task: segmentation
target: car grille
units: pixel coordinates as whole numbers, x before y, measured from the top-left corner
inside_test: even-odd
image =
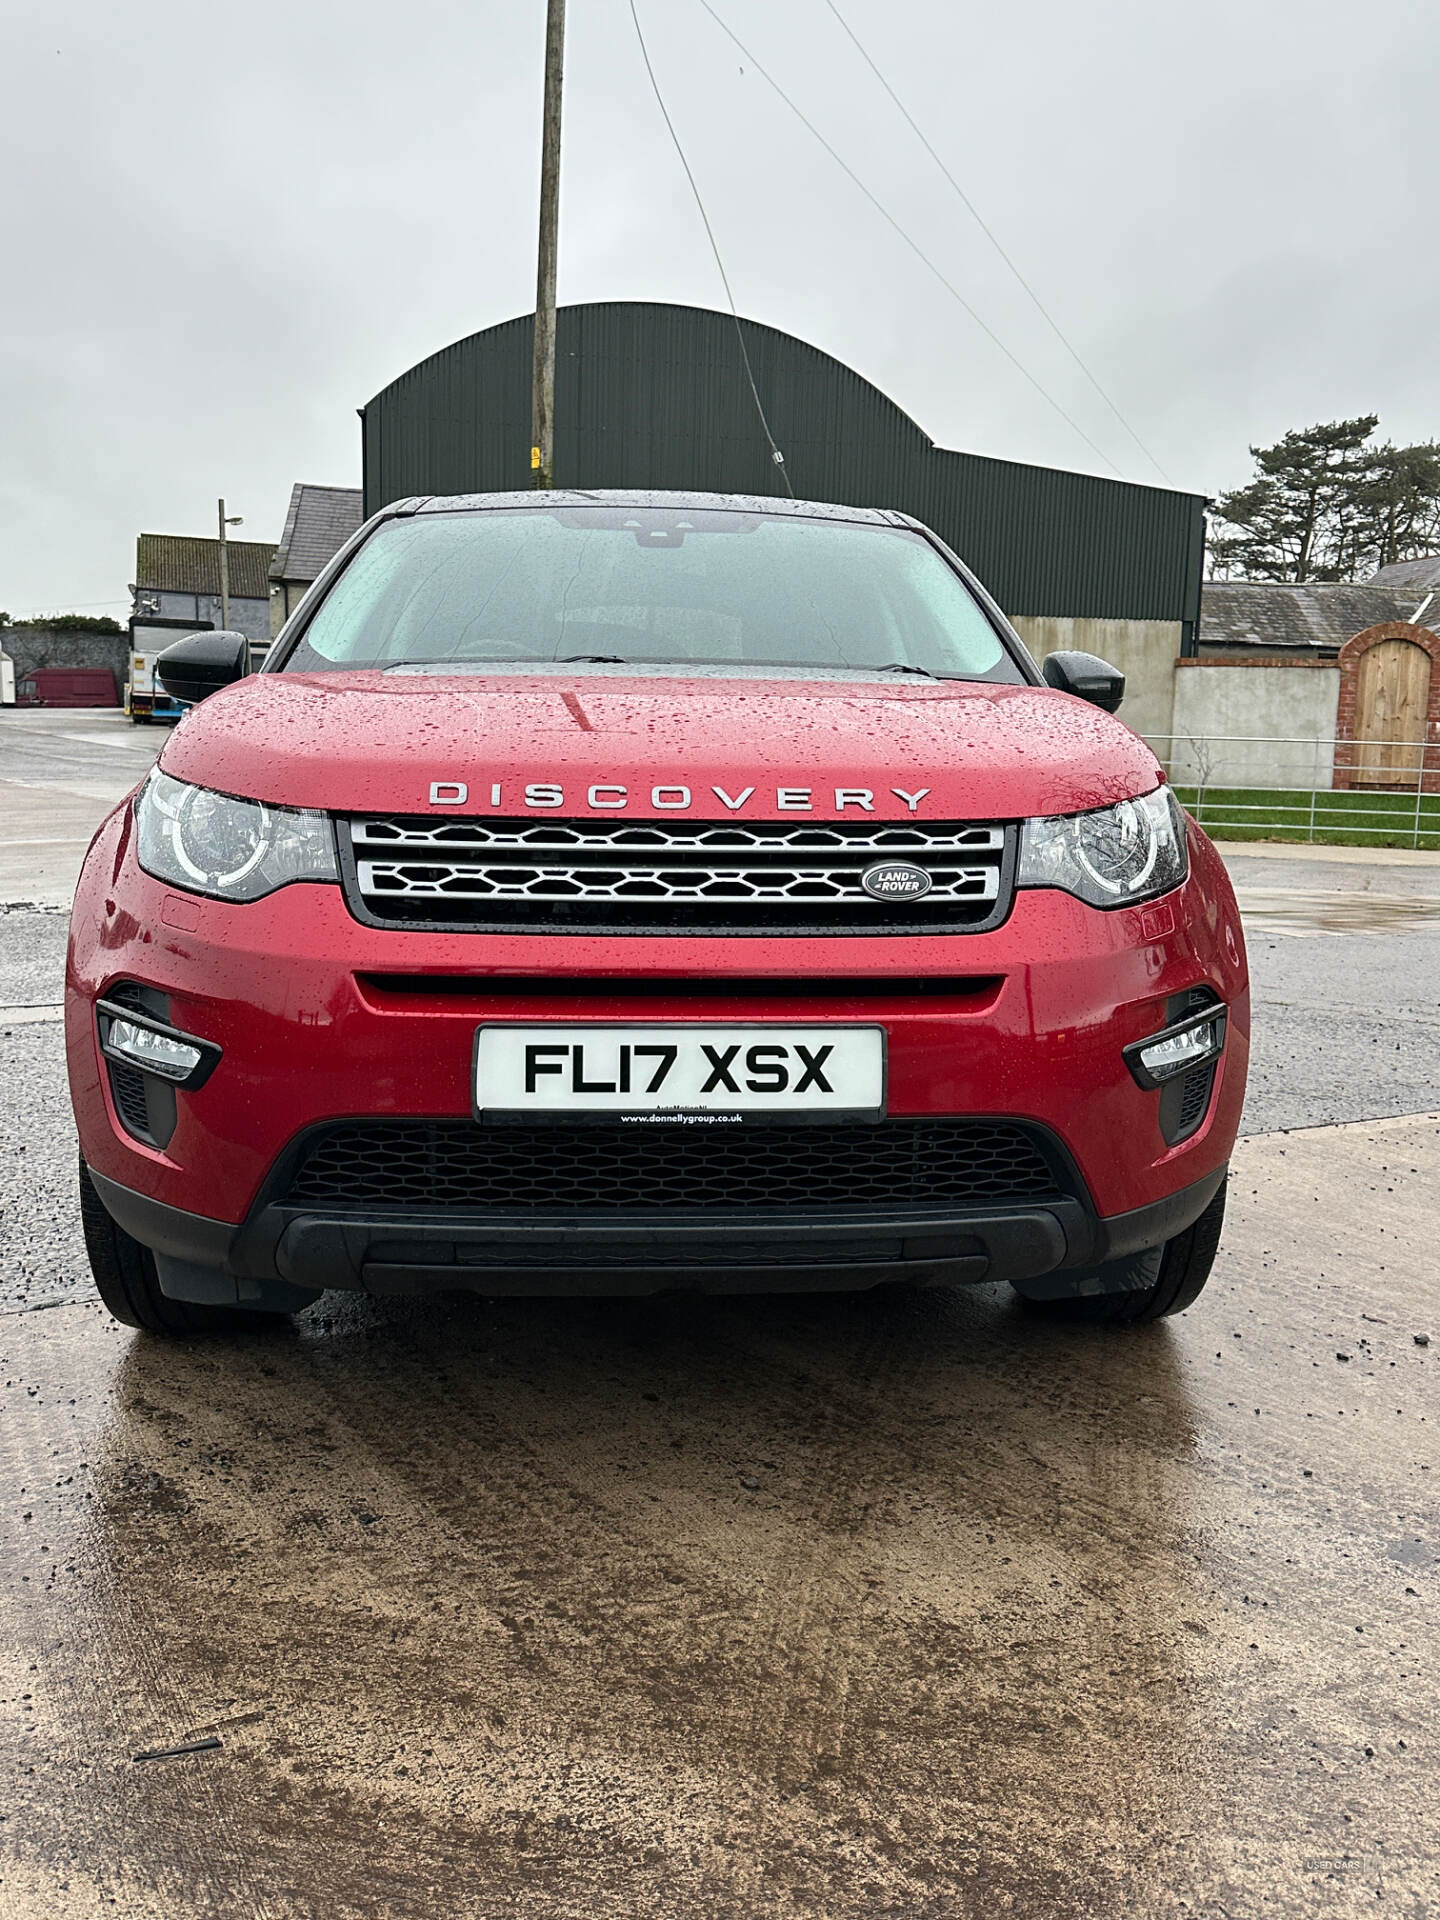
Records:
[[[1018,1123],[962,1119],[889,1121],[875,1125],[761,1125],[692,1133],[630,1126],[495,1126],[449,1121],[351,1123],[328,1129],[307,1142],[282,1204],[330,1209],[420,1208],[473,1209],[843,1207],[846,1211],[1021,1202],[1056,1196],[1069,1187],[1035,1133]]]
[[[1015,830],[1002,825],[918,823],[715,823],[492,820],[424,817],[356,817],[340,824],[346,886],[352,912],[370,924],[451,930],[732,934],[867,934],[980,931],[998,924],[1009,909]],[[870,864],[898,859],[923,867],[931,890],[920,900],[879,902],[865,892],[860,878]]]

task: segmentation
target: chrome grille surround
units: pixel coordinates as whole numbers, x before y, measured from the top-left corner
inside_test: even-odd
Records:
[[[1003,826],[870,822],[825,823],[636,821],[626,822],[557,819],[542,821],[424,816],[416,818],[355,818],[350,825],[356,851],[465,849],[485,853],[508,849],[535,852],[562,850],[601,853],[656,849],[668,855],[714,851],[852,854],[861,843],[868,858],[909,853],[997,853],[1004,842]]]
[[[1017,829],[1007,825],[915,822],[731,822],[548,820],[363,816],[339,822],[342,866],[350,909],[367,924],[465,931],[626,932],[644,934],[869,934],[978,931],[998,924],[1009,910]],[[931,877],[930,891],[919,901],[876,901],[860,885],[864,870],[885,859],[911,860]]]

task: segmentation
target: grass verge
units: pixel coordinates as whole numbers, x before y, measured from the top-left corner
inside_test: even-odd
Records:
[[[1230,787],[1197,787],[1175,784],[1176,796],[1212,837],[1227,840],[1263,840],[1305,844],[1373,846],[1440,851],[1440,795],[1428,794],[1418,797],[1413,793],[1340,792]]]

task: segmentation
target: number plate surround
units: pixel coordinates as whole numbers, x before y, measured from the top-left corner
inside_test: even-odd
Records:
[[[699,1127],[773,1123],[877,1123],[887,1117],[888,1037],[884,1027],[873,1023],[806,1025],[790,1020],[710,1021],[536,1023],[532,1021],[486,1021],[475,1030],[471,1072],[472,1114],[480,1124],[630,1124]],[[542,1077],[551,1100],[515,1094],[514,1056],[498,1074],[495,1063],[505,1044],[548,1048]],[[818,1061],[821,1080],[836,1088],[832,1096],[812,1087],[797,1096],[790,1086],[756,1093],[745,1082],[793,1065],[802,1084],[811,1062]],[[685,1043],[695,1043],[678,1055],[663,1079],[681,1069],[681,1077],[651,1095],[643,1082],[655,1056],[634,1054],[634,1048]],[[739,1049],[725,1061],[728,1076],[741,1090],[733,1097],[723,1085],[704,1097],[694,1083],[696,1071],[709,1074],[731,1046]],[[631,1048],[631,1088],[628,1096],[619,1090],[619,1048]],[[750,1047],[785,1050],[751,1072],[745,1069]],[[612,1050],[575,1060],[574,1047],[598,1044],[604,1036]],[[571,1083],[560,1089],[569,1100],[556,1100],[550,1081],[573,1082],[578,1076],[588,1089],[577,1094]],[[843,1042],[853,1042],[856,1057],[835,1063],[834,1048]],[[601,1092],[588,1078],[614,1072],[614,1083]],[[825,1078],[843,1069],[844,1087]],[[522,1083],[528,1061],[519,1055]],[[483,1082],[489,1073],[495,1098]],[[808,1062],[797,1050],[809,1049]]]

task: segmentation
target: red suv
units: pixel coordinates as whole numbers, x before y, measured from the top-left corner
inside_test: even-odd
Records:
[[[240,635],[197,633],[166,651],[161,681],[192,706],[147,779],[96,834],[75,898],[67,982],[67,1036],[88,1249],[102,1298],[125,1323],[170,1334],[213,1330],[304,1307],[327,1287],[391,1294],[466,1287],[484,1294],[845,1288],[1000,1281],[1060,1315],[1136,1324],[1192,1302],[1215,1258],[1248,1058],[1248,977],[1234,897],[1216,852],[1177,804],[1149,747],[1114,718],[1124,679],[1084,653],[1034,663],[992,599],[932,533],[899,513],[725,496],[565,492],[412,500],[384,509],[337,555],[252,677]]]

